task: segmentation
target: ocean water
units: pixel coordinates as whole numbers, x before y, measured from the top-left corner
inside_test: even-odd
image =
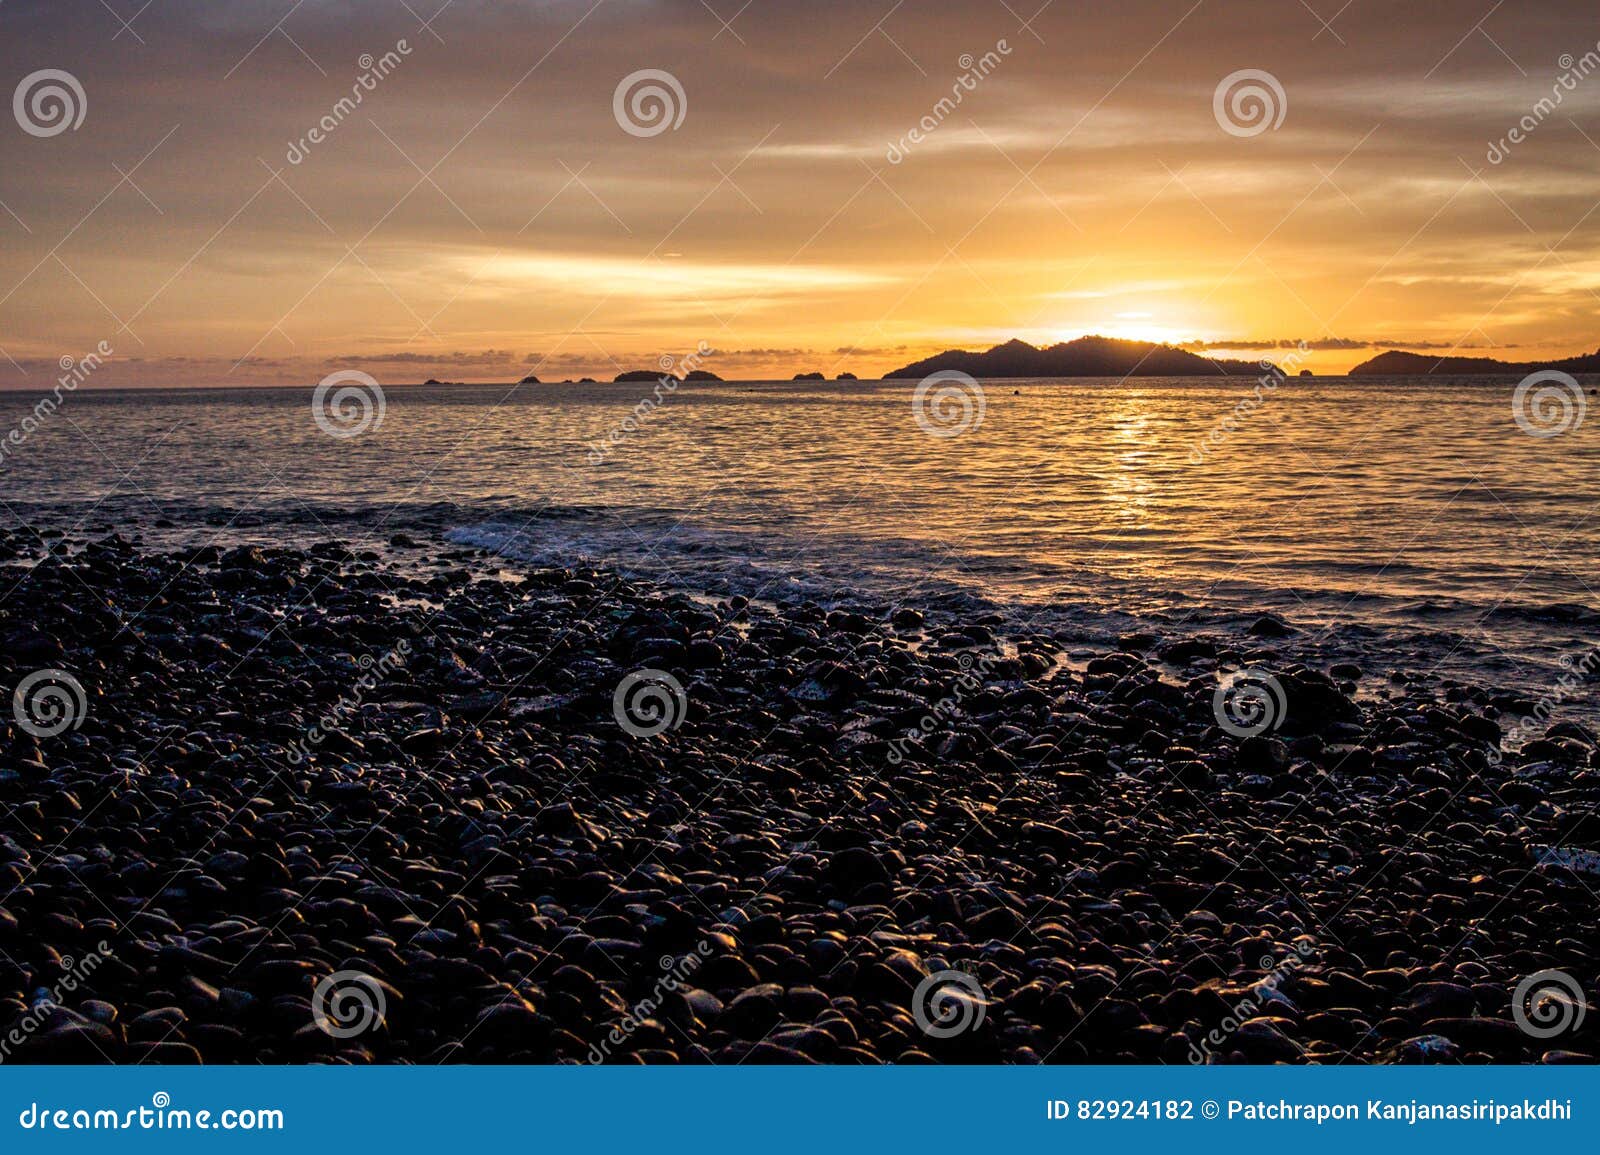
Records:
[[[1278,613],[1298,631],[1286,645],[1310,656],[1357,659],[1374,672],[1464,678],[1539,694],[1600,639],[1600,397],[1572,396],[1558,436],[1532,436],[1515,418],[1512,379],[1296,379],[1259,391],[1254,381],[1209,379],[987,382],[975,393],[918,401],[914,382],[540,385],[384,388],[382,420],[354,436],[332,416],[317,421],[312,388],[79,391],[6,456],[0,471],[0,516],[6,523],[139,534],[149,544],[246,541],[383,543],[396,531],[496,549],[513,562],[602,563],[707,593],[884,605],[902,601],[954,616],[1000,613],[1016,628],[1053,632],[1069,645],[1105,642],[1128,630],[1241,632],[1263,612]],[[35,394],[0,394],[0,437],[32,411]]]

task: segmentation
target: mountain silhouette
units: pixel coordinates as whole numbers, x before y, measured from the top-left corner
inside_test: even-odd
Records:
[[[1569,373],[1600,373],[1600,351],[1553,361],[1527,362],[1513,362],[1481,357],[1442,357],[1391,350],[1382,353],[1352,368],[1348,375],[1386,375],[1411,376],[1435,374],[1442,375],[1507,375],[1531,372],[1537,370],[1557,370]]]
[[[976,378],[1246,375],[1257,376],[1263,371],[1258,361],[1215,360],[1170,345],[1095,336],[1087,336],[1041,349],[1016,338],[983,352],[952,349],[885,374],[885,379],[921,378],[940,371],[958,371]]]

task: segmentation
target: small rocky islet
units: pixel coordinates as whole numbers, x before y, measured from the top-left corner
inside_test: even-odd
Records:
[[[124,539],[0,530],[0,672],[8,689],[41,668],[68,672],[85,692],[75,725],[40,738],[6,712],[0,798],[0,1032],[10,1061],[35,1062],[1294,1063],[1594,1061],[1600,1014],[1551,1039],[1520,1028],[1512,993],[1527,976],[1559,968],[1592,993],[1600,944],[1590,824],[1600,788],[1593,735],[1570,722],[1499,756],[1498,743],[1527,704],[1479,687],[1296,664],[1291,633],[1270,618],[1245,637],[1137,635],[1098,653],[993,618],[957,622],[862,598],[829,607],[689,596],[609,571],[501,568],[499,558],[398,536],[386,547],[152,549]],[[1241,737],[1218,723],[1219,679],[1243,667],[1271,671],[1284,696],[1278,729]],[[328,1029],[323,984],[354,973],[378,1008],[353,1030]],[[622,686],[642,671],[671,678],[641,728],[618,710]]]

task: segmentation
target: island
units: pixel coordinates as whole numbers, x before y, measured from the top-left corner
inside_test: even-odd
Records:
[[[520,380],[518,384],[523,385],[535,385],[541,383],[539,378],[533,375],[529,375]]]
[[[825,375],[819,372],[796,373],[791,380],[796,381],[826,381]]]
[[[941,371],[961,372],[976,378],[1176,376],[1231,375],[1259,376],[1263,371],[1259,362],[1211,359],[1174,346],[1099,336],[1087,336],[1041,349],[1016,338],[983,352],[952,349],[887,373],[885,379],[919,379]]]
[[[1422,375],[1509,375],[1524,374],[1538,370],[1555,370],[1571,374],[1586,373],[1600,373],[1600,351],[1552,361],[1530,362],[1514,362],[1482,357],[1436,356],[1388,350],[1350,369],[1349,376],[1370,375],[1415,376]]]
[[[842,372],[836,376],[835,381],[853,381],[858,380],[857,376],[850,372]]]
[[[622,372],[613,378],[613,383],[624,383],[647,382],[669,379],[676,381],[678,379],[675,374],[659,370],[636,370]]]
[[[720,382],[724,380],[721,377],[711,372],[704,370],[693,370],[682,379],[687,382]]]

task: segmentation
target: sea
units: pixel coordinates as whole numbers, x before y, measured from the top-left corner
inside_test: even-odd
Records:
[[[610,567],[701,595],[878,608],[906,604],[955,620],[979,618],[1090,651],[1131,633],[1223,635],[1256,645],[1250,626],[1273,614],[1294,631],[1276,644],[1310,661],[1356,661],[1379,683],[1461,680],[1542,699],[1557,695],[1559,712],[1592,717],[1590,673],[1600,658],[1600,399],[1587,379],[1575,390],[1519,391],[1516,379],[1208,379],[632,383],[422,386],[384,385],[78,390],[39,416],[39,392],[0,393],[0,523],[88,534],[119,532],[153,547],[332,541],[385,550],[394,535],[494,551],[508,570],[530,565]]]

